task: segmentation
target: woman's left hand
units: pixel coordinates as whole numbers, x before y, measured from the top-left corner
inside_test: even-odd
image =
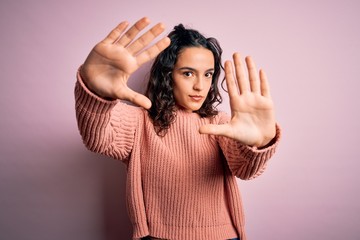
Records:
[[[234,53],[233,58],[235,69],[235,75],[234,77],[233,64],[230,60],[225,62],[225,77],[230,101],[231,113],[231,119],[229,123],[218,125],[211,124],[203,125],[198,131],[203,134],[210,134],[228,137],[236,140],[246,145],[258,147],[258,148],[266,146],[276,135],[276,127],[275,116],[273,104],[270,94],[267,78],[265,72],[261,69],[258,74],[256,68],[251,57],[245,57],[248,73],[248,79],[246,76],[244,67],[239,53]]]

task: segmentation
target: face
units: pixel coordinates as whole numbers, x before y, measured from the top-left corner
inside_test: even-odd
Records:
[[[173,82],[174,80],[173,92],[176,103],[181,109],[190,112],[196,111],[200,109],[204,102],[210,89],[214,72],[214,57],[211,51],[202,47],[189,47],[182,50],[178,56],[172,74]]]

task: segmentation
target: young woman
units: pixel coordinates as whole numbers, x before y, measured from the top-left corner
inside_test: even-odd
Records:
[[[102,41],[95,46],[79,70],[75,91],[77,117],[79,129],[85,144],[90,150],[107,155],[124,162],[127,166],[127,193],[128,213],[133,226],[133,239],[205,240],[246,239],[244,228],[244,217],[241,200],[235,177],[248,180],[258,176],[264,171],[267,162],[273,154],[279,141],[280,131],[275,121],[273,106],[265,73],[261,69],[258,74],[254,63],[250,57],[245,58],[249,78],[246,78],[245,69],[238,53],[233,54],[233,61],[225,61],[225,77],[230,100],[231,116],[216,110],[216,105],[221,102],[218,86],[218,81],[221,70],[221,49],[215,38],[206,38],[197,31],[178,25],[169,35],[150,46],[151,42],[165,30],[161,23],[154,26],[139,37],[135,36],[149,24],[148,18],[142,18],[127,30],[128,22],[122,22]],[[146,96],[135,92],[127,86],[128,79],[141,65],[155,57],[149,79]],[[123,100],[129,101],[140,107],[127,105]]]

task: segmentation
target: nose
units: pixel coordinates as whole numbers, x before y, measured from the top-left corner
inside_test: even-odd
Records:
[[[205,79],[202,77],[197,77],[194,82],[193,89],[197,91],[200,91],[204,89]]]

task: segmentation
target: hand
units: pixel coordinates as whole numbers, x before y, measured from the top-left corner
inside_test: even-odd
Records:
[[[231,119],[229,123],[220,125],[216,125],[212,124],[204,125],[199,129],[200,133],[224,136],[237,140],[244,144],[252,146],[261,147],[265,146],[274,138],[276,133],[275,122],[275,117],[272,99],[271,98],[267,78],[265,72],[261,69],[258,75],[255,65],[251,57],[245,57],[249,78],[246,78],[245,71],[239,54],[235,53],[233,57],[236,78],[234,75],[232,61],[225,61],[225,77],[230,101],[231,113]]]
[[[161,39],[152,46],[147,48],[154,39],[164,31],[164,25],[160,22],[135,40],[135,38],[139,32],[149,25],[150,21],[145,17],[136,22],[129,30],[125,31],[128,26],[128,22],[122,22],[102,41],[95,46],[87,58],[80,71],[81,76],[89,89],[102,97],[107,98],[127,100],[133,103],[148,109],[151,107],[151,101],[143,95],[132,90],[127,86],[127,82],[131,74],[137,70],[141,65],[155,57],[170,44],[170,39],[166,37]]]

